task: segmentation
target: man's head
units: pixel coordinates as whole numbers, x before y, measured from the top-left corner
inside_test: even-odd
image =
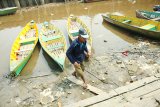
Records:
[[[157,7],[153,7],[154,12],[155,11],[158,11],[158,8]]]
[[[34,23],[34,20],[31,20],[31,23]]]
[[[88,40],[89,35],[87,33],[85,29],[81,28],[79,30],[79,38],[80,42],[85,42],[86,40],[87,38]]]
[[[34,27],[34,23],[35,23],[33,19],[31,22],[30,20],[30,28],[33,29]]]
[[[49,23],[45,21],[44,24],[44,25],[47,29],[49,25]]]
[[[69,16],[72,21],[76,21],[76,16],[75,16],[72,14]]]

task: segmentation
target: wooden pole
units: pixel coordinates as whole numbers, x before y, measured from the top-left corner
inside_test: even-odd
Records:
[[[44,0],[40,0],[40,1],[42,5],[45,4]]]
[[[37,0],[35,0],[36,5],[38,6],[38,4]]]
[[[46,5],[47,4],[50,3],[49,0],[45,0]]]
[[[33,6],[33,1],[32,0],[28,0],[29,6]]]
[[[23,7],[27,7],[27,2],[29,1],[23,0],[19,0],[19,2],[22,8]]]
[[[21,7],[19,1],[20,0],[14,0],[16,5],[20,10]]]
[[[2,0],[2,1],[4,8],[8,7],[8,4],[6,0]]]

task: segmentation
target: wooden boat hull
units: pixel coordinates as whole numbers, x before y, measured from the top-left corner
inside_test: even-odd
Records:
[[[47,22],[49,27],[49,29],[45,27],[45,24],[43,24],[39,37],[39,40],[42,47],[47,54],[60,66],[63,71],[65,67],[65,61],[66,55],[67,45],[65,37],[61,31],[56,27],[50,23]],[[52,32],[51,34],[47,34],[48,31]]]
[[[103,19],[108,22],[112,24],[123,28],[129,30],[143,35],[150,38],[155,39],[159,39],[160,41],[160,30],[159,32],[160,27],[160,23],[155,21],[140,19],[131,17],[121,16],[113,15],[109,14],[107,15],[102,15]],[[145,28],[147,26],[144,26],[149,24],[154,25],[156,25],[154,26],[158,29],[156,30],[149,30]],[[133,24],[125,23],[121,21],[126,21],[129,20],[133,21]]]
[[[0,16],[11,14],[17,13],[16,12],[18,8],[16,7],[12,7],[8,8],[0,9]]]
[[[151,19],[156,19],[157,18],[158,20],[158,17],[160,21],[160,13],[158,12],[153,12],[140,10],[136,10],[136,17],[150,20]]]
[[[82,20],[79,20],[81,19],[75,16],[72,16],[76,18],[75,20],[75,24],[76,23],[80,26],[75,27],[77,28],[73,30],[72,28],[75,26],[72,26],[71,22],[72,23],[71,19],[73,18],[69,17],[67,23],[67,27],[68,35],[71,41],[72,41],[78,37],[78,32],[80,28],[84,28],[89,36],[89,38],[87,40],[87,47],[90,53],[92,52],[92,38],[91,33],[87,26],[86,26]]]
[[[11,52],[10,55],[10,67],[11,75],[14,76],[18,76],[24,67],[26,65],[32,54],[38,41],[38,30],[35,22],[31,25],[30,21],[22,30],[17,37],[12,46]],[[31,33],[34,35],[29,35],[29,34],[32,30],[35,31]]]

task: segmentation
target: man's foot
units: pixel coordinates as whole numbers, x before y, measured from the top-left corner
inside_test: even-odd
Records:
[[[84,90],[85,89],[87,89],[87,84],[85,82],[83,85]]]
[[[77,79],[78,77],[78,75],[77,77],[76,72],[73,72],[72,75],[76,77]]]

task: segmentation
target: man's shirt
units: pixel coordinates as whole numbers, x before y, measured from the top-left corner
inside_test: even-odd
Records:
[[[78,40],[78,38],[74,40],[67,51],[66,54],[71,63],[74,64],[75,62],[80,63],[85,59],[85,52],[84,54],[85,51],[88,52],[87,45],[86,47],[86,42],[82,43],[81,44]]]

